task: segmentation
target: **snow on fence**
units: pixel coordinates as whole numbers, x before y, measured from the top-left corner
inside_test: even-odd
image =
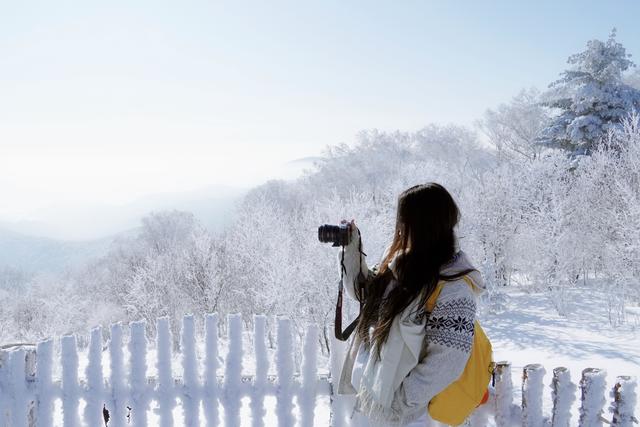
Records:
[[[565,427],[571,425],[571,407],[576,397],[576,385],[571,382],[569,370],[563,367],[553,369],[552,390],[553,406],[550,418],[545,416],[542,409],[543,379],[546,371],[540,364],[529,364],[523,368],[522,379],[522,394],[521,405],[514,404],[511,365],[507,362],[500,362],[496,364],[495,377],[495,395],[490,405],[494,411],[496,427],[504,427],[514,425],[514,420],[521,420],[520,424],[524,427],[540,427],[544,426]],[[593,368],[583,369],[580,384],[580,401],[578,425],[585,427],[601,427],[605,424],[620,427],[629,427],[638,422],[634,415],[636,400],[636,379],[628,376],[617,376],[615,384],[609,395],[611,399],[608,411],[611,415],[611,419],[607,419],[604,414],[606,401],[605,371]]]
[[[303,344],[300,374],[295,374],[293,330],[290,319],[278,319],[275,352],[276,375],[268,375],[269,366],[266,341],[266,317],[257,315],[254,320],[255,375],[243,375],[242,321],[239,315],[228,316],[228,352],[222,367],[225,375],[218,376],[218,317],[213,314],[205,317],[204,365],[201,370],[197,358],[194,316],[186,316],[182,322],[181,347],[182,376],[175,376],[172,371],[172,338],[168,319],[157,319],[156,350],[156,377],[148,376],[147,355],[148,345],[144,322],[131,322],[127,346],[129,357],[125,364],[122,324],[111,325],[109,345],[104,348],[101,328],[92,329],[90,336],[87,365],[83,375],[79,375],[79,355],[75,336],[63,336],[60,341],[61,377],[53,378],[53,340],[48,340],[35,345],[15,345],[0,350],[0,426],[52,426],[54,422],[54,403],[61,408],[63,426],[74,427],[84,425],[117,427],[128,425],[192,426],[209,425],[240,426],[242,398],[250,397],[251,426],[265,426],[265,396],[275,396],[275,417],[279,426],[313,426],[320,395],[330,400],[330,416],[325,422],[337,427],[350,426],[353,397],[333,395],[332,375],[317,375],[318,329],[312,326],[307,329]],[[490,424],[502,427],[518,424],[527,427],[567,427],[571,421],[571,407],[576,397],[577,386],[572,383],[568,369],[562,367],[553,369],[552,389],[553,407],[550,417],[543,414],[543,378],[546,372],[540,364],[525,365],[522,375],[522,404],[514,404],[511,366],[507,361],[496,363],[495,383],[489,402],[474,413],[470,424],[475,427]],[[609,425],[630,427],[635,423],[636,381],[633,377],[619,376],[610,394],[609,419],[605,419],[605,371],[588,367],[582,373],[578,425],[587,427]],[[338,373],[346,344],[333,339],[330,372]],[[109,353],[108,379],[103,376],[103,350]],[[177,399],[181,402],[182,415],[176,420]]]
[[[265,396],[276,396],[276,416],[280,425],[293,425],[294,396],[297,402],[297,411],[305,426],[313,424],[316,396],[330,396],[329,376],[317,373],[318,329],[310,326],[305,334],[301,375],[295,374],[292,322],[288,319],[277,319],[276,375],[268,375],[269,361],[267,357],[265,316],[254,316],[255,375],[243,375],[242,321],[240,315],[229,315],[228,320],[228,354],[224,362],[224,375],[218,377],[218,317],[214,314],[205,318],[204,368],[200,371],[197,357],[194,316],[186,316],[182,322],[181,351],[182,376],[178,377],[172,373],[172,338],[168,319],[158,319],[155,341],[157,376],[148,376],[147,355],[148,344],[144,322],[131,322],[128,344],[123,342],[123,326],[115,323],[110,329],[108,377],[103,376],[103,341],[101,328],[92,329],[90,336],[87,365],[83,375],[79,376],[79,355],[75,336],[63,336],[60,340],[61,379],[53,379],[53,340],[47,340],[34,346],[18,345],[0,352],[0,425],[14,427],[35,425],[45,427],[54,425],[54,401],[58,401],[62,411],[62,422],[65,427],[88,426],[103,426],[108,418],[108,427],[157,425],[164,426],[182,425],[187,426],[214,425],[240,426],[241,398],[251,397],[250,407],[253,427],[264,426]],[[182,403],[182,419],[174,420],[177,399]],[[125,364],[124,345],[128,348],[129,358]],[[156,408],[149,414],[152,401]],[[219,403],[223,410],[219,413]]]

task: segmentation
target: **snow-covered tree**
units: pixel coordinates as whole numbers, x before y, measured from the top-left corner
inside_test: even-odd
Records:
[[[124,237],[115,242],[107,255],[89,266],[78,279],[80,292],[91,294],[96,305],[112,310],[119,308],[126,316],[125,320],[145,319],[149,328],[153,330],[156,317],[168,316],[173,320],[172,327],[178,332],[181,317],[185,314],[214,312],[220,308],[219,304],[222,282],[218,273],[217,243],[204,227],[191,213],[176,211],[154,212],[143,218],[141,227],[136,234]]]
[[[622,44],[615,40],[615,28],[606,42],[595,40],[588,41],[585,51],[570,56],[567,62],[574,67],[563,72],[560,79],[550,84],[550,89],[545,95],[543,105],[559,111],[542,133],[539,142],[548,146],[557,147],[567,150],[573,155],[590,154],[609,130],[619,129],[621,120],[635,109],[640,108],[640,91],[623,82],[623,73],[634,65]]]
[[[537,89],[532,88],[527,90],[523,90],[508,103],[499,105],[495,110],[489,108],[485,113],[483,119],[477,122],[477,124],[490,142],[495,148],[499,158],[523,157],[529,159],[539,156],[542,147],[536,142],[549,119],[546,109],[540,103],[540,94]]]
[[[0,268],[0,289],[9,290],[9,291],[16,290],[22,288],[26,284],[33,278],[33,274],[28,273],[18,268],[14,268],[7,266],[3,266],[5,267]]]
[[[481,304],[482,310],[500,308],[504,286],[517,286],[529,290],[546,292],[560,314],[571,314],[567,290],[581,285],[586,296],[596,293],[609,309],[609,321],[614,325],[624,321],[626,303],[640,303],[640,115],[625,117],[616,131],[612,131],[580,162],[574,162],[560,150],[544,150],[534,157],[517,154],[497,158],[494,152],[480,147],[472,130],[456,126],[428,126],[418,132],[362,132],[354,145],[331,149],[315,170],[294,181],[272,180],[248,192],[238,207],[232,224],[215,237],[187,212],[158,212],[143,219],[141,228],[116,240],[108,254],[80,271],[64,277],[30,277],[10,271],[0,272],[0,333],[1,341],[33,340],[60,333],[83,332],[94,325],[145,318],[152,329],[158,316],[169,316],[175,329],[184,313],[218,312],[222,317],[231,312],[242,312],[249,323],[254,313],[289,316],[300,327],[312,322],[322,327],[322,347],[328,351],[336,297],[338,272],[335,248],[317,241],[317,226],[354,218],[361,231],[369,265],[377,263],[392,237],[398,193],[412,185],[432,181],[441,182],[455,197],[462,215],[457,232],[462,246],[486,278],[490,305]],[[503,117],[523,117],[523,123],[529,123],[527,108],[517,109],[514,101]],[[344,315],[350,319],[356,316],[358,305],[347,300]],[[505,135],[515,138],[520,127],[504,122]],[[73,306],[72,314],[58,308],[63,305]]]
[[[640,69],[636,69],[635,71],[627,75],[624,79],[625,83],[634,88],[640,90]]]

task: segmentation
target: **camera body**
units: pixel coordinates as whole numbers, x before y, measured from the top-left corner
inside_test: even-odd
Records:
[[[335,247],[340,246],[345,246],[349,244],[350,240],[352,225],[351,223],[343,223],[339,225],[335,225],[325,224],[318,227],[318,238],[321,243],[334,243],[331,245]]]

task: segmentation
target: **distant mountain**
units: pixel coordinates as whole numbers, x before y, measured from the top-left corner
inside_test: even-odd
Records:
[[[0,221],[0,268],[9,267],[30,273],[59,272],[68,267],[78,266],[107,252],[112,241],[120,234],[134,232],[141,224],[141,219],[151,212],[174,209],[193,213],[211,232],[218,232],[232,222],[235,208],[249,189],[226,186],[211,186],[200,190],[175,193],[162,193],[146,196],[127,204],[120,205],[78,204],[63,204],[52,206],[31,216],[30,221]],[[312,169],[318,157],[305,157],[281,164],[271,172],[271,179],[297,179],[305,169]]]
[[[106,238],[83,242],[75,242],[61,241],[48,238],[29,236],[0,228],[0,269],[7,267],[29,273],[55,273],[63,271],[66,267],[74,267],[82,265],[88,261],[105,254],[114,238]]]
[[[244,190],[239,189],[215,187],[192,192],[152,195],[139,199],[132,203],[120,206],[100,205],[75,205],[53,206],[46,210],[46,220],[34,221],[0,222],[0,270],[6,267],[30,273],[54,273],[62,271],[66,268],[80,266],[92,259],[106,254],[112,241],[118,236],[127,233],[133,233],[141,224],[141,219],[151,212],[172,209],[191,212],[211,231],[216,232],[232,221],[235,204],[244,196]]]
[[[0,222],[0,227],[26,236],[41,237],[58,240],[79,241],[96,240],[138,227],[142,218],[151,212],[165,210],[179,210],[192,212],[206,227],[213,231],[218,231],[231,221],[236,202],[245,194],[246,189],[223,186],[214,186],[195,191],[188,191],[176,193],[162,193],[146,196],[129,203],[121,205],[106,205],[82,203],[53,205],[31,216],[36,218],[30,221],[8,221]]]
[[[193,213],[197,219],[211,231],[215,232],[220,231],[227,225],[231,223],[236,205],[242,198],[248,190],[247,189],[222,186],[215,186],[196,191],[177,193],[151,195],[137,200],[134,204],[128,205],[132,212],[137,212],[138,216],[135,226],[139,225],[139,219],[152,211],[176,209]]]

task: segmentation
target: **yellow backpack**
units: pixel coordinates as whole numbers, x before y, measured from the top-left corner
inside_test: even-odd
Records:
[[[429,403],[428,408],[429,415],[435,420],[453,426],[462,424],[475,408],[485,401],[485,397],[495,364],[492,360],[492,345],[476,319],[474,327],[474,338],[469,359],[460,377],[432,399]],[[446,282],[441,280],[427,302],[426,307],[428,312],[432,312],[439,294]],[[466,275],[462,277],[469,286],[473,288],[476,284]]]

